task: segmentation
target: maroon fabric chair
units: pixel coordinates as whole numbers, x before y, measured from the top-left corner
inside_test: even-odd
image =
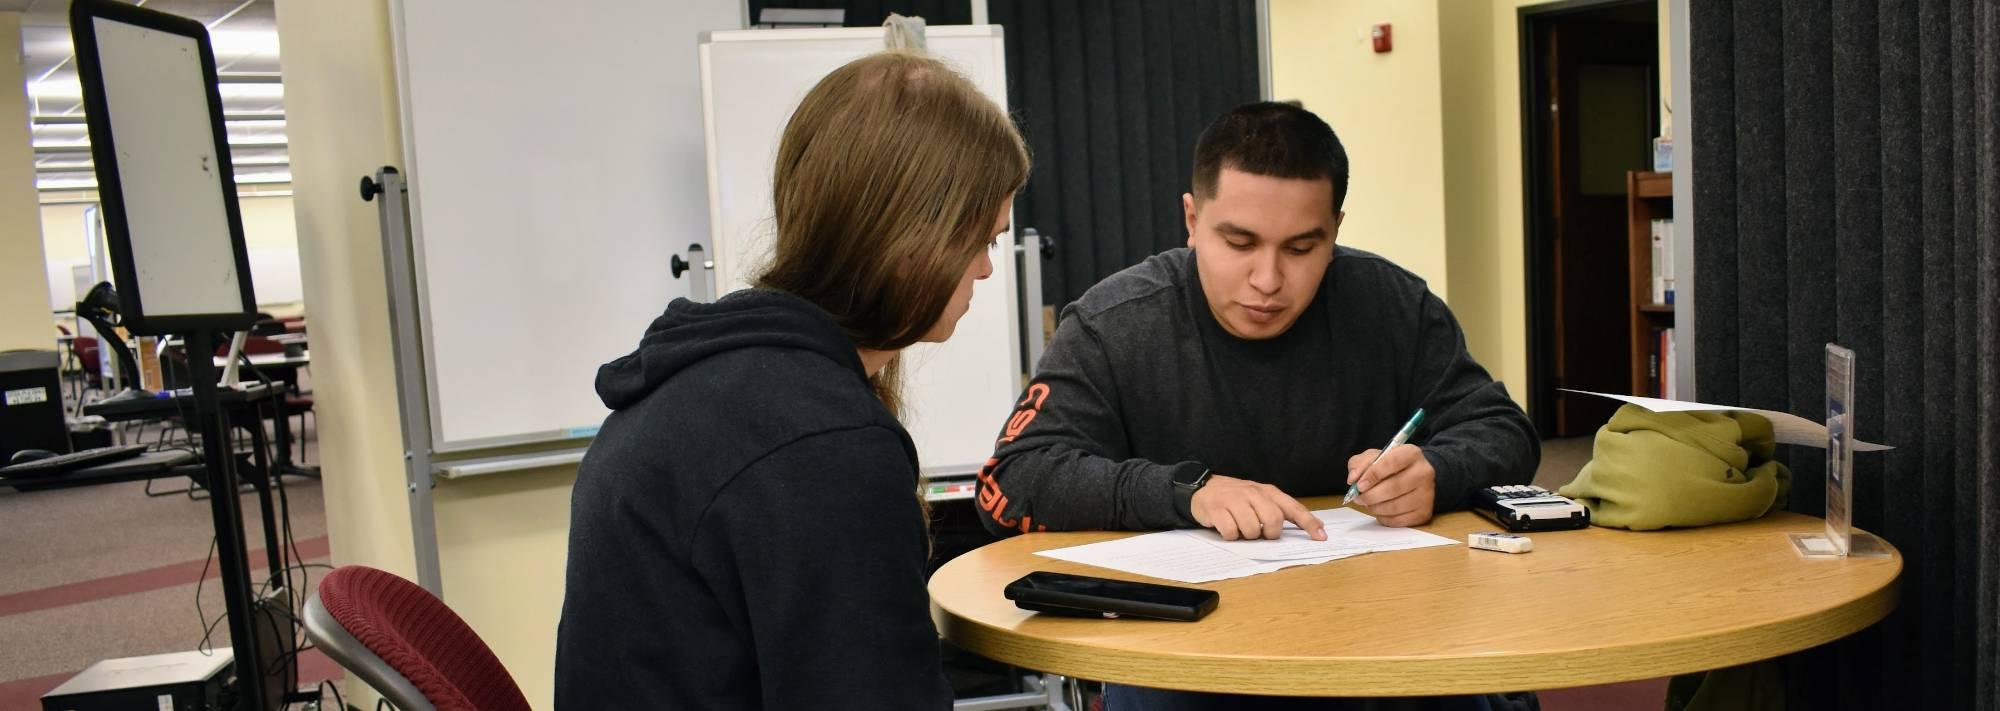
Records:
[[[98,338],[91,336],[77,336],[72,343],[72,349],[76,353],[79,364],[85,376],[86,383],[91,387],[102,388],[101,353]]]
[[[530,707],[520,689],[484,641],[451,610],[428,591],[393,574],[363,566],[344,566],[328,574],[307,606],[304,623],[308,636],[329,656],[405,711],[529,711]]]

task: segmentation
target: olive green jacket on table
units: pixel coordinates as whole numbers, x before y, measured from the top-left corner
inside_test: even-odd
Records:
[[[1621,407],[1595,437],[1593,459],[1583,467],[1576,479],[1559,491],[1590,509],[1594,525],[1635,530],[1701,526],[1755,519],[1784,505],[1790,484],[1790,470],[1774,459],[1775,439],[1768,419],[1746,412],[1685,412],[1657,413],[1630,404]]]

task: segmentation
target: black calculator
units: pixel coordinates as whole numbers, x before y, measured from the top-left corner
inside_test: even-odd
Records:
[[[1504,485],[1479,489],[1474,494],[1473,509],[1511,531],[1552,531],[1582,529],[1590,526],[1590,511],[1573,500],[1537,486],[1527,485]]]

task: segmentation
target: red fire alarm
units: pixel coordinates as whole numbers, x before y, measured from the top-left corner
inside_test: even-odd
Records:
[[[1373,25],[1371,32],[1374,53],[1389,53],[1392,49],[1391,25],[1387,23]]]

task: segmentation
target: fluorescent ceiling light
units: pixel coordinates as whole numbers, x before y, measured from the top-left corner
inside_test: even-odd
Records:
[[[261,31],[212,31],[209,36],[213,50],[218,57],[225,55],[233,56],[244,55],[266,55],[274,57],[279,56],[279,38],[275,32]]]
[[[279,83],[240,83],[224,82],[219,84],[220,95],[225,99],[280,99],[284,96],[283,85]],[[28,95],[37,100],[81,100],[81,84],[73,79],[56,80],[52,79],[28,84]]]

